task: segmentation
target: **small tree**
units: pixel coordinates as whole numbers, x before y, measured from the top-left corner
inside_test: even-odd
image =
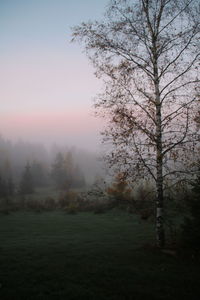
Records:
[[[58,189],[62,189],[65,188],[65,183],[66,177],[64,165],[64,158],[62,154],[63,153],[58,153],[56,156],[55,160],[52,166],[51,176],[55,182],[56,186]]]
[[[7,191],[9,196],[13,196],[15,192],[15,187],[12,177],[10,176],[7,181]]]
[[[74,185],[75,177],[75,170],[73,156],[71,152],[72,151],[68,151],[65,155],[64,161],[65,177],[65,188],[69,189],[71,187]]]
[[[2,169],[1,184],[0,183],[1,188],[0,189],[3,190],[3,193],[5,197],[13,196],[15,188],[14,185],[12,173],[12,170],[10,162],[7,158],[4,162]],[[1,191],[0,193],[1,195]]]
[[[126,205],[130,203],[131,199],[131,190],[132,189],[128,188],[128,184],[125,178],[123,173],[119,173],[115,178],[115,181],[112,186],[107,188],[107,194],[113,197],[118,205]]]
[[[75,175],[73,186],[79,188],[84,187],[86,184],[84,175],[82,171],[78,165],[74,168],[74,177]]]
[[[47,183],[47,178],[44,166],[40,163],[36,161],[34,161],[31,165],[31,171],[33,183],[35,187],[41,187],[46,185]]]
[[[122,172],[126,171],[129,176],[142,178],[150,176],[155,183],[157,192],[156,203],[156,221],[157,243],[160,248],[165,244],[164,222],[164,196],[165,180],[170,180],[176,181],[178,175],[188,173],[188,167],[184,169],[184,160],[188,162],[188,152],[192,153],[196,147],[197,135],[194,131],[194,108],[196,104],[196,89],[199,82],[199,75],[198,71],[200,52],[200,24],[199,17],[200,13],[199,2],[195,0],[112,0],[108,8],[105,21],[84,23],[74,29],[73,37],[84,42],[87,53],[97,71],[96,76],[104,78],[105,88],[105,93],[99,96],[96,103],[96,108],[108,119],[108,125],[104,133],[104,140],[110,143],[112,149],[107,159],[111,166],[117,166]]]
[[[85,182],[83,174],[80,169],[78,165],[75,168],[73,157],[71,151],[68,151],[64,156],[62,153],[58,153],[52,166],[52,170],[51,175],[56,184],[56,188],[63,190],[67,190],[72,187],[80,187],[84,186]]]
[[[0,198],[4,198],[7,197],[8,192],[7,185],[5,181],[0,174]]]
[[[23,195],[32,194],[34,191],[33,181],[32,177],[31,170],[29,163],[26,164],[28,165],[26,165],[23,173],[21,179],[19,189],[19,193]]]

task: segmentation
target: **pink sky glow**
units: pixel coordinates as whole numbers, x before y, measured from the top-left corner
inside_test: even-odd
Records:
[[[99,132],[101,131],[103,122],[92,116],[92,100],[101,90],[102,82],[94,76],[94,70],[84,53],[83,55],[81,46],[70,42],[72,37],[72,32],[70,28],[91,17],[100,15],[107,1],[95,2],[91,0],[70,2],[62,0],[58,2],[52,1],[25,1],[20,2],[14,1],[6,1],[0,4],[1,26],[1,40],[2,44],[0,56],[0,80],[1,84],[0,95],[0,134],[6,138],[16,139],[20,138],[49,144],[53,142],[96,149],[100,143]]]
[[[62,144],[82,146],[84,148],[90,145],[90,146],[94,147],[95,146],[90,144],[95,140],[96,144],[98,143],[98,139],[99,137],[98,132],[102,125],[100,120],[95,118],[92,114],[87,111],[79,110],[80,111],[74,110],[75,111],[69,110],[71,111],[55,112],[46,112],[18,113],[5,113],[2,115],[0,115],[0,127],[5,136],[14,140],[21,138],[31,141],[43,142],[48,145],[54,142],[58,142]]]
[[[88,64],[87,60],[82,58],[71,55],[71,59],[65,53],[61,56],[53,54],[45,56],[44,53],[40,56],[35,54],[29,57],[18,55],[9,60],[3,60],[0,75],[2,86],[0,93],[1,99],[0,126],[0,134],[6,137],[13,139],[19,138],[43,142],[47,144],[55,142],[64,143],[70,143],[84,147],[89,145],[93,148],[97,147],[97,138],[101,129],[101,122],[93,116],[92,99],[100,88],[100,82],[96,79],[92,73],[92,68]]]

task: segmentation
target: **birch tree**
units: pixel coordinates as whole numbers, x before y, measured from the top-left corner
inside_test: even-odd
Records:
[[[184,164],[185,150],[194,150],[198,137],[193,125],[196,100],[196,90],[199,84],[200,32],[200,24],[199,20],[200,10],[198,0],[111,0],[108,6],[103,21],[88,22],[74,28],[73,33],[73,39],[84,43],[86,52],[95,67],[97,76],[102,78],[105,86],[104,92],[96,97],[96,108],[106,119],[107,124],[104,134],[104,140],[109,141],[112,146],[111,152],[107,157],[111,165],[120,166],[124,173],[138,177],[150,176],[155,183],[157,193],[156,202],[156,235],[158,247],[163,247],[165,242],[164,225],[164,190],[165,184],[169,178],[174,179],[179,174],[185,174]]]

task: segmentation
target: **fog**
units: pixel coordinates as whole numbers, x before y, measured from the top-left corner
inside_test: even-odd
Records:
[[[147,300],[200,299],[199,269],[200,253],[200,141],[199,62],[200,36],[198,0],[73,0],[1,0],[0,5],[0,80],[1,84],[0,93],[0,300],[22,299],[35,300],[94,299],[105,300],[142,299]]]
[[[1,130],[0,134],[15,143],[19,140],[24,140],[33,143],[41,143],[49,149],[55,143],[61,145],[75,146],[90,151],[99,152],[102,146],[101,143],[100,131],[102,127],[102,122],[100,119],[96,119],[92,114],[92,109],[85,112],[75,112],[71,113],[67,112],[44,112],[28,114],[19,114],[15,113],[4,114],[1,118],[0,122]]]
[[[23,171],[27,164],[31,165],[37,163],[42,167],[46,177],[48,177],[48,185],[54,186],[54,183],[50,180],[52,168],[55,162],[57,155],[61,153],[64,158],[69,152],[72,156],[74,167],[78,167],[83,175],[86,185],[90,185],[94,182],[97,177],[105,177],[105,167],[101,159],[101,155],[100,151],[93,151],[89,150],[89,144],[87,145],[87,149],[85,149],[67,144],[55,142],[51,145],[48,140],[45,143],[30,141],[19,139],[15,141],[7,139],[1,136],[0,139],[0,177],[5,178],[11,176],[15,184],[18,185]]]

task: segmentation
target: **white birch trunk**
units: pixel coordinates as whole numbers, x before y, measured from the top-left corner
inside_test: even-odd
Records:
[[[162,119],[160,95],[159,84],[158,71],[156,47],[156,41],[157,40],[153,41],[154,71],[154,79],[155,95],[156,117],[156,172],[157,170],[156,179],[156,192],[157,190],[156,199],[156,236],[157,246],[161,248],[164,247],[165,243],[164,219],[163,212],[163,203],[164,199],[163,194],[163,165],[162,142]]]

